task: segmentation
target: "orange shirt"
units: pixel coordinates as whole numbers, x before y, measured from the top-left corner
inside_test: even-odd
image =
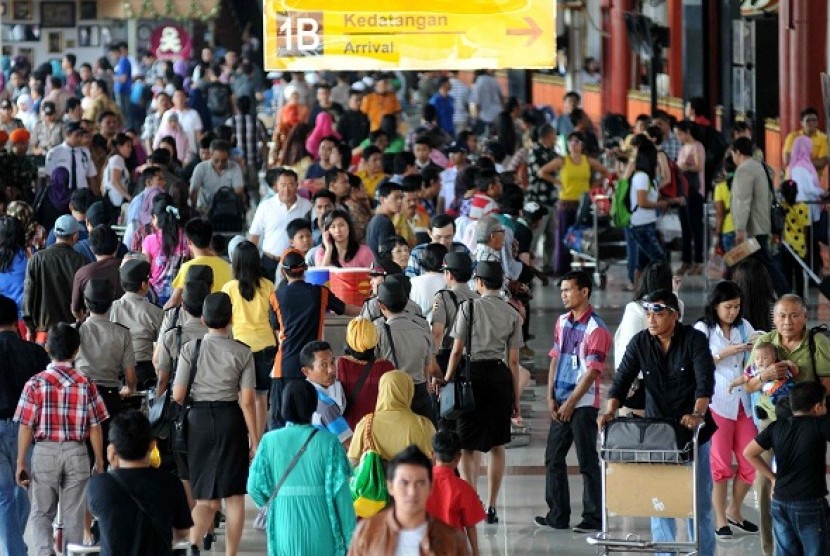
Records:
[[[388,92],[381,95],[373,92],[365,96],[362,100],[360,110],[367,115],[370,121],[370,131],[374,131],[380,128],[382,116],[389,114],[394,114],[401,111],[401,106],[394,92]]]

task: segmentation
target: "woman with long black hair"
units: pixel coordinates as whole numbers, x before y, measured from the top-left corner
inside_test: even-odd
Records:
[[[334,209],[324,217],[323,236],[323,249],[318,250],[315,259],[315,266],[333,266],[347,268],[369,268],[374,260],[374,256],[371,250],[367,245],[358,243],[353,225],[349,214],[341,209]]]
[[[233,312],[233,338],[249,346],[253,354],[256,377],[256,413],[257,431],[260,436],[264,433],[267,414],[267,398],[271,382],[270,377],[276,353],[276,340],[269,323],[269,298],[274,289],[274,283],[264,277],[258,247],[249,241],[241,241],[230,254],[234,279],[228,282],[222,287],[222,291],[228,294],[232,302]]]
[[[629,226],[629,236],[638,249],[638,275],[651,261],[667,261],[667,255],[657,235],[656,224],[658,210],[664,211],[673,205],[682,205],[683,198],[660,199],[659,191],[655,183],[657,166],[657,148],[649,141],[641,141],[637,147],[634,163],[634,172],[632,176],[629,193],[630,197],[631,216]]]

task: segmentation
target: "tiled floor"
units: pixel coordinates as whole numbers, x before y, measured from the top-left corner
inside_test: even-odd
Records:
[[[526,418],[531,428],[531,440],[528,446],[507,450],[508,472],[504,482],[498,508],[501,522],[496,525],[479,525],[478,530],[482,554],[503,556],[514,555],[559,554],[563,555],[596,554],[597,550],[586,543],[586,535],[537,527],[531,522],[534,516],[544,513],[544,448],[549,421],[544,416],[544,391],[542,386],[533,386],[535,398],[531,403],[531,414]],[[537,287],[533,304],[532,332],[537,337],[529,343],[538,355],[535,362],[538,368],[546,369],[548,360],[543,356],[547,351],[554,320],[561,307],[555,285],[545,288]],[[616,267],[611,270],[607,290],[594,292],[593,303],[613,331],[619,322],[624,305],[630,300],[630,293],[621,290],[622,268]],[[682,296],[686,304],[688,319],[694,320],[700,315],[705,296],[705,286],[702,278],[689,278],[684,281]],[[760,553],[758,535],[737,536],[732,540],[718,542],[718,556],[734,556]],[[248,526],[244,534],[241,554],[248,556],[264,554],[265,537],[250,527],[256,511],[249,500],[248,513]],[[618,534],[634,532],[647,536],[649,529],[647,519],[612,518],[612,530]],[[572,525],[576,523],[581,509],[581,479],[577,471],[573,471],[570,479],[573,513]],[[751,492],[747,499],[746,518],[757,522],[757,512],[754,508],[754,497]],[[221,535],[213,553],[224,552]],[[573,450],[568,459],[569,466],[577,466]],[[482,477],[480,493],[487,491]]]

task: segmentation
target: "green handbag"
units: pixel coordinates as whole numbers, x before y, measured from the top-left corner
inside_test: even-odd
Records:
[[[387,506],[388,502],[388,493],[384,466],[373,440],[371,431],[374,413],[367,415],[367,420],[363,435],[364,445],[366,449],[361,456],[360,463],[355,469],[349,485],[353,500],[354,509],[357,516],[361,518],[370,518]]]

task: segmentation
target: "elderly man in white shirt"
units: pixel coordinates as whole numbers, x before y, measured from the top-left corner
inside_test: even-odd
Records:
[[[271,185],[277,195],[261,202],[257,209],[249,230],[249,238],[252,242],[260,247],[263,254],[262,263],[268,277],[274,279],[280,256],[289,246],[290,242],[286,230],[288,224],[293,220],[299,218],[305,218],[312,208],[310,201],[297,195],[298,185],[298,176],[293,170],[283,169],[277,173],[275,182]]]
[[[162,125],[166,124],[167,120],[172,113],[176,113],[179,119],[179,123],[187,136],[188,140],[188,159],[192,158],[198,155],[198,146],[201,139],[203,128],[203,123],[197,111],[187,106],[188,100],[186,92],[182,89],[177,89],[172,96],[173,104],[173,109],[166,111],[162,119]]]

